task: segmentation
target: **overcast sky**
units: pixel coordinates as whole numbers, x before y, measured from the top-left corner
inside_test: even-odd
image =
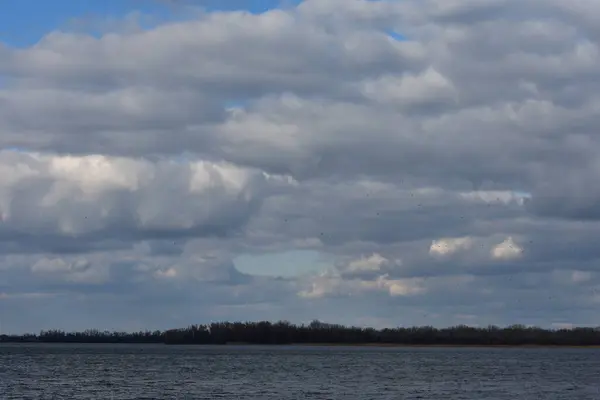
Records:
[[[47,329],[160,329],[221,320],[256,320],[325,321],[369,326],[527,324],[543,326],[600,325],[600,3],[596,0],[346,0],[264,1],[220,1],[94,1],[60,0],[43,10],[21,0],[0,17],[0,236],[0,320],[2,332]]]

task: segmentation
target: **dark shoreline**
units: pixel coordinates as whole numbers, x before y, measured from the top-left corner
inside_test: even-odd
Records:
[[[220,345],[233,344],[256,345],[335,346],[368,347],[541,347],[547,348],[562,347],[600,347],[600,328],[582,327],[567,329],[546,329],[516,325],[505,327],[490,326],[482,328],[462,325],[448,328],[418,327],[403,327],[382,329],[351,327],[314,321],[307,325],[296,325],[283,321],[272,323],[267,321],[259,322],[219,322],[203,325],[193,325],[183,328],[160,331],[118,332],[91,330],[80,332],[67,332],[59,330],[42,331],[38,334],[0,335],[0,343],[127,343],[181,345]]]
[[[478,344],[412,344],[390,343],[291,343],[287,344],[283,343],[275,344],[243,343],[227,343],[223,344],[199,343],[183,343],[137,342],[101,342],[85,341],[73,342],[65,341],[61,342],[57,341],[0,341],[0,345],[4,344],[19,345],[40,345],[53,344],[76,345],[86,344],[87,345],[140,345],[163,346],[171,347],[175,346],[196,347],[301,347],[330,347],[337,348],[341,347],[360,348],[404,348],[408,349],[413,348],[435,348],[474,349],[478,348],[485,349],[591,349],[600,349],[600,345],[545,345],[525,344],[521,345],[499,344],[494,345]]]
[[[498,344],[433,344],[412,344],[390,343],[365,343],[347,344],[325,343],[318,343],[314,344],[292,344],[292,346],[321,347],[319,346],[330,347],[362,347],[385,348],[533,348],[531,349],[538,348],[548,349],[559,348],[579,348],[600,349],[600,345],[543,345],[528,344],[520,345]]]

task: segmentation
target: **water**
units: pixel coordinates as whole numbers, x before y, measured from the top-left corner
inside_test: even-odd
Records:
[[[523,400],[543,399],[600,400],[600,349],[497,349],[475,348],[358,348],[336,347],[195,347],[151,345],[130,345],[2,344],[0,348],[0,398],[5,399],[219,399],[364,399]]]

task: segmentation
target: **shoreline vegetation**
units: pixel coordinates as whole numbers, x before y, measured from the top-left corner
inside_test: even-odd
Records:
[[[38,334],[8,335],[0,335],[0,343],[139,343],[177,345],[290,345],[313,346],[405,347],[427,346],[436,347],[600,347],[600,328],[585,327],[565,329],[546,329],[516,325],[505,327],[490,326],[482,328],[463,325],[441,329],[430,327],[391,328],[381,329],[353,327],[325,323],[315,320],[309,324],[295,325],[285,321],[273,323],[267,321],[257,322],[221,322],[163,331],[115,332],[92,330],[80,332],[66,332],[59,330],[42,331]]]

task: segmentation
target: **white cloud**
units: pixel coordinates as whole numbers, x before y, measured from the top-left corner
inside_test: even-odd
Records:
[[[457,100],[457,92],[451,81],[432,68],[430,68],[416,76],[412,75],[398,77],[391,75],[384,76],[372,81],[365,82],[363,88],[364,95],[369,98],[387,105],[397,103],[403,106],[416,106],[448,101]]]
[[[192,229],[202,230],[208,224],[214,228],[220,225],[225,229],[233,228],[247,218],[255,201],[261,201],[270,185],[260,173],[228,164],[203,161],[176,163],[169,161],[147,161],[136,159],[96,155],[80,156],[63,156],[50,154],[14,152],[0,152],[0,166],[6,173],[6,178],[0,180],[0,208],[3,218],[2,230],[9,232],[73,236],[104,233],[114,229],[116,235],[134,231],[143,236],[152,230],[182,232]]]
[[[377,283],[379,287],[383,287],[389,291],[390,296],[411,296],[420,294],[424,293],[426,289],[423,285],[423,281],[420,279],[388,279],[388,276],[385,275],[378,278]]]
[[[492,258],[500,260],[509,260],[516,259],[521,257],[523,253],[523,248],[518,245],[513,239],[513,238],[509,236],[501,243],[497,245],[492,249],[491,254]]]
[[[474,241],[471,237],[462,237],[460,238],[444,238],[437,240],[432,241],[431,245],[429,249],[429,254],[433,256],[448,256],[457,253],[457,252],[469,250],[473,245]]]
[[[348,263],[347,270],[349,272],[380,272],[381,268],[384,263],[388,262],[388,259],[384,257],[377,253],[373,253],[373,254],[367,257],[362,257],[359,259],[354,260]]]
[[[298,296],[313,299],[342,296],[358,296],[370,293],[384,293],[391,297],[406,296],[415,296],[423,293],[427,290],[423,285],[423,279],[390,279],[388,274],[381,275],[373,280],[357,279],[344,279],[337,275],[332,275],[327,273],[313,277],[307,289],[299,291]]]

